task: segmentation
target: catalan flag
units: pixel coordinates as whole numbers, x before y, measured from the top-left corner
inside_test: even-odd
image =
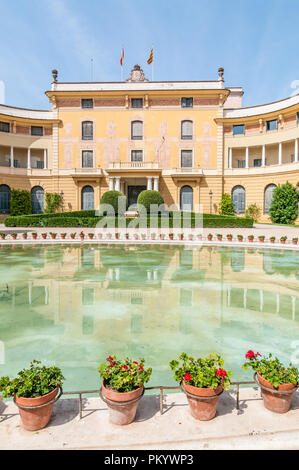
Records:
[[[148,64],[150,65],[153,61],[153,49],[152,47],[149,58],[147,61]]]
[[[123,66],[124,54],[124,49],[122,48],[121,54],[120,65]]]

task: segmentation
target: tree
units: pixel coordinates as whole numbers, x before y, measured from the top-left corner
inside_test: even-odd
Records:
[[[231,194],[230,196],[228,193],[224,193],[222,196],[221,203],[220,201],[219,214],[222,215],[235,215],[234,210]]]
[[[291,224],[295,221],[298,215],[298,192],[296,187],[288,182],[282,185],[278,185],[274,191],[272,200],[269,212],[271,217],[271,219],[274,223]]]

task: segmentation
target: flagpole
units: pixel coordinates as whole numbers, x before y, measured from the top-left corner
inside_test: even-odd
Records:
[[[152,81],[154,81],[154,59],[152,62]],[[154,52],[154,45],[152,45],[152,49]]]

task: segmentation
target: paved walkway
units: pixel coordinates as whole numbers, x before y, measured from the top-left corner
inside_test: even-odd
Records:
[[[292,409],[287,413],[282,415],[273,413],[264,408],[259,388],[240,388],[240,409],[236,410],[236,397],[235,388],[223,393],[220,398],[216,417],[208,422],[201,422],[191,417],[186,397],[183,393],[165,394],[163,414],[159,415],[159,395],[145,395],[140,402],[135,422],[127,426],[118,426],[110,424],[108,410],[100,398],[84,398],[83,418],[79,420],[77,399],[62,399],[54,405],[54,411],[49,425],[43,430],[36,432],[25,431],[22,427],[16,406],[11,402],[0,402],[0,449],[147,449],[171,449],[175,450],[192,449],[299,449],[299,393],[293,394]]]

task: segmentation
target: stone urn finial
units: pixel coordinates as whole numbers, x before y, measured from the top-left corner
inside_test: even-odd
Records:
[[[55,68],[54,70],[52,70],[53,83],[56,83],[57,82],[58,72]]]
[[[224,69],[223,67],[219,67],[218,70],[218,76],[219,76],[218,80],[220,81],[224,81],[223,74],[224,76]]]

